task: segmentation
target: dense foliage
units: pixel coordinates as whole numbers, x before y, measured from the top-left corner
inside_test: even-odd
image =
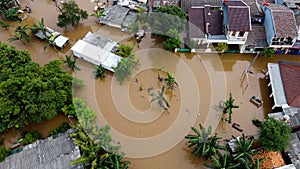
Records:
[[[100,77],[102,79],[106,78],[105,77],[106,70],[100,63],[99,67],[98,65],[96,69],[93,73],[95,74],[95,77],[96,79]]]
[[[94,119],[96,116],[95,112],[88,108],[82,100],[74,97],[73,101],[76,112],[78,119],[79,124],[75,127],[76,131],[72,134],[70,136],[75,139],[74,143],[80,147],[81,153],[81,157],[78,159],[72,162],[72,164],[83,164],[89,168],[94,169],[127,169],[130,163],[131,162],[123,160],[124,153],[119,153],[120,146],[112,145],[112,139],[109,133],[110,128],[107,124],[104,128],[100,128],[94,124]]]
[[[0,146],[0,162],[4,160],[8,155],[9,157],[10,151],[10,149],[6,148],[7,147]]]
[[[278,120],[276,120],[273,118],[269,118],[264,122],[263,122],[259,132],[259,141],[260,143],[265,149],[273,151],[277,151],[279,152],[285,150],[289,147],[289,141],[291,137],[291,130],[290,126],[286,123],[282,121]]]
[[[32,132],[23,132],[22,135],[23,138],[22,143],[26,144],[30,144],[36,141],[37,140],[42,138],[41,134],[39,132],[35,131],[30,131]]]
[[[181,43],[182,43],[180,37],[180,36],[177,30],[175,29],[170,29],[167,33],[168,38],[167,39],[167,40],[163,42],[163,44],[166,50],[171,51],[172,51],[176,48],[180,47]]]
[[[49,133],[49,136],[58,134],[59,133],[64,133],[65,132],[70,128],[72,127],[68,124],[70,123],[64,122],[62,123],[61,124],[58,128],[56,128],[52,129]]]
[[[15,21],[19,20],[18,13],[18,9],[16,8],[12,8],[8,9],[5,13],[5,18],[10,21]]]
[[[65,113],[72,113],[72,90],[72,77],[60,68],[63,61],[54,60],[47,64],[42,68],[36,63],[32,62],[29,52],[16,50],[14,47],[10,47],[6,44],[0,44],[0,120],[0,133],[10,128],[21,128],[31,122],[41,122],[42,120],[54,118],[58,112],[62,112],[62,107],[66,109]]]
[[[226,150],[226,148],[225,147],[218,144],[221,138],[215,133],[216,134],[212,135],[212,129],[210,125],[207,130],[200,124],[199,123],[200,131],[195,128],[196,127],[191,127],[191,129],[197,134],[189,134],[184,138],[188,139],[188,147],[193,147],[193,149],[192,154],[197,157],[205,156],[206,158],[210,158],[216,154],[218,150]]]
[[[86,19],[88,18],[88,14],[87,11],[85,11],[79,8],[77,4],[74,0],[73,0],[63,3],[63,8],[62,6],[61,12],[58,16],[58,21],[57,26],[62,27],[64,27],[68,25],[75,25],[79,23],[80,19]]]
[[[157,12],[150,13],[150,14],[147,20],[147,23],[150,25],[152,33],[160,35],[166,36],[170,29],[175,29],[179,32],[181,32],[185,30],[186,24],[186,15],[184,11],[180,8],[176,6],[162,6],[164,7],[159,7],[157,10]]]
[[[28,44],[30,42],[30,38],[28,32],[27,34],[27,30],[30,28],[27,28],[27,25],[22,26],[18,25],[19,26],[16,26],[14,33],[15,33],[14,37],[9,38],[8,40],[9,42],[17,40],[23,41],[23,44],[25,40]]]

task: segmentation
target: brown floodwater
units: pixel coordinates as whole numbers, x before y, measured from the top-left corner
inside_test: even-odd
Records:
[[[30,44],[17,41],[8,43],[20,49],[25,49],[30,51],[33,61],[43,65],[54,59],[63,59],[66,54],[70,53],[71,46],[89,31],[98,33],[121,43],[130,43],[135,45],[134,51],[140,58],[140,69],[134,70],[131,79],[120,85],[112,73],[107,73],[105,80],[95,79],[93,73],[95,66],[79,59],[78,66],[82,69],[73,75],[85,81],[84,87],[75,92],[74,97],[80,97],[97,113],[96,124],[102,126],[108,123],[111,127],[111,133],[114,141],[120,143],[123,151],[127,154],[127,159],[131,161],[131,169],[164,169],[168,168],[183,169],[189,169],[204,168],[202,164],[205,160],[195,158],[191,155],[184,136],[190,132],[190,126],[198,127],[199,122],[205,126],[212,126],[213,130],[224,138],[229,138],[233,135],[242,135],[225,122],[220,122],[220,117],[228,117],[223,115],[219,102],[225,100],[231,92],[239,108],[234,110],[233,121],[240,124],[246,134],[251,135],[257,134],[257,128],[250,123],[253,118],[264,119],[271,109],[273,103],[270,97],[271,91],[267,86],[268,82],[264,75],[268,62],[276,62],[277,60],[300,61],[299,56],[277,55],[270,59],[263,56],[258,57],[252,68],[253,74],[249,74],[249,87],[243,73],[255,56],[250,54],[208,54],[172,53],[161,50],[161,41],[148,33],[138,47],[130,35],[117,29],[97,24],[95,18],[91,17],[74,27],[60,28],[56,26],[58,12],[51,0],[34,0],[22,2],[30,5],[32,12],[21,24],[31,25],[43,17],[47,26],[60,32],[65,36],[69,38],[71,43],[63,50],[57,51],[50,47],[44,51],[45,42],[32,36]],[[171,106],[168,111],[163,111],[156,102],[150,103],[152,98],[149,94],[148,89],[153,87],[154,95],[163,85],[157,80],[157,70],[159,66],[164,66],[164,70],[170,72],[180,85],[171,93],[164,94]],[[59,114],[55,119],[37,124],[31,124],[21,130],[9,130],[5,138],[5,145],[9,146],[14,143],[22,131],[39,130],[45,137],[50,130],[64,121],[68,122],[68,118]],[[0,27],[0,40],[4,42],[13,35],[14,27],[18,23],[12,23],[8,31]],[[91,14],[94,4],[86,0],[77,0],[79,6]],[[261,97],[264,102],[263,106],[259,108],[249,102],[250,97],[254,95]]]

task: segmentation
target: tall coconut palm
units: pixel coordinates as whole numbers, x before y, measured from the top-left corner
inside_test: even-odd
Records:
[[[165,88],[165,86],[163,86],[161,90],[162,91],[158,91],[158,95],[153,98],[152,99],[150,102],[151,103],[155,101],[156,100],[157,100],[159,105],[165,110],[169,110],[167,109],[171,107],[170,106],[168,102],[164,96]]]
[[[212,156],[211,159],[212,159],[214,163],[206,163],[203,165],[209,168],[216,169],[237,169],[239,167],[240,163],[236,163],[231,161],[230,154],[229,156],[226,152],[224,155],[222,155],[219,153],[217,153],[218,157],[218,159],[216,156]]]
[[[197,157],[205,156],[206,158],[210,158],[215,155],[218,151],[219,150],[226,150],[226,147],[222,146],[218,144],[221,137],[218,136],[216,132],[214,135],[210,135],[212,134],[212,129],[210,125],[207,130],[200,124],[199,123],[200,131],[195,128],[196,127],[191,127],[191,128],[196,134],[197,135],[191,134],[189,134],[184,138],[188,139],[188,147],[194,147],[192,154]]]
[[[27,24],[23,26],[18,25],[15,29],[14,34],[15,32],[15,36],[11,38],[8,39],[9,42],[16,41],[14,40],[19,40],[23,42],[24,44],[23,40],[24,40],[29,43],[30,41],[30,40],[29,36],[27,32],[28,28],[27,29]]]
[[[131,45],[126,45],[122,44],[119,46],[118,47],[119,51],[115,54],[122,56],[123,57],[129,57],[134,55],[133,52],[133,46]]]
[[[237,138],[239,137],[232,136],[235,140],[237,147],[236,145],[235,152],[236,154],[234,158],[235,161],[239,161],[244,168],[250,168],[251,163],[252,164],[255,164],[255,159],[254,161],[253,155],[257,153],[257,151],[256,150],[252,148],[253,140],[249,141],[245,136],[246,135],[242,134],[242,137]]]
[[[234,104],[234,98],[233,100],[232,95],[230,92],[230,96],[229,99],[224,102],[224,113],[228,113],[229,114],[229,118],[228,123],[231,123],[232,121],[232,116],[233,112],[232,109],[235,108],[239,108],[239,106],[235,105]]]
[[[76,66],[77,60],[76,59],[74,60],[71,59],[72,54],[64,56],[66,57],[66,60],[63,62],[65,63],[70,67],[73,72],[77,71],[75,70],[80,70],[80,68]]]
[[[96,79],[100,77],[102,79],[106,78],[105,77],[106,70],[100,63],[99,67],[98,65],[96,71],[94,71],[95,77]]]

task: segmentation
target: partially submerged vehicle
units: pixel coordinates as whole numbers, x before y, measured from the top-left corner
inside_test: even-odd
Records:
[[[63,36],[58,32],[55,31],[50,28],[46,27],[46,31],[44,34],[42,30],[40,30],[34,35],[40,38],[41,39],[45,40],[45,39],[49,41],[53,41],[54,39],[54,42],[55,46],[61,49],[62,49],[69,43],[69,39],[68,38]]]

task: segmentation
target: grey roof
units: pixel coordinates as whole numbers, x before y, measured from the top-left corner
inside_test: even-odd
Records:
[[[122,23],[122,27],[127,27],[125,28],[129,27],[129,25],[136,21],[137,17],[137,14],[134,12],[130,11],[126,16],[123,21]]]
[[[54,139],[50,137],[44,140],[39,140],[32,144],[25,146],[21,152],[8,156],[4,161],[0,163],[0,168],[3,169],[67,169],[84,168],[81,166],[75,166],[71,164],[71,161],[78,159],[80,157],[80,153],[79,148],[75,146],[72,139],[68,137],[72,130],[70,129],[65,133],[60,135],[59,137]]]
[[[292,136],[292,138],[290,140],[290,145],[292,145],[288,148],[287,153],[290,159],[293,164],[296,164],[297,159],[300,158],[300,146],[299,133],[300,135],[299,130],[297,133],[293,133]]]
[[[101,17],[99,20],[100,23],[115,27],[120,28],[122,27],[122,23],[129,11],[129,8],[127,8],[117,5],[116,5],[109,8],[105,11],[106,16]]]
[[[108,38],[106,38],[102,36],[99,35],[99,34],[88,32],[83,38],[82,40],[93,45],[97,47],[99,47],[105,50],[105,51],[109,51],[109,52],[116,47],[117,44],[118,43]]]
[[[189,8],[193,6],[202,6],[206,5],[215,6],[221,7],[222,5],[222,0],[182,0],[181,3],[181,7],[184,11],[188,13]]]

